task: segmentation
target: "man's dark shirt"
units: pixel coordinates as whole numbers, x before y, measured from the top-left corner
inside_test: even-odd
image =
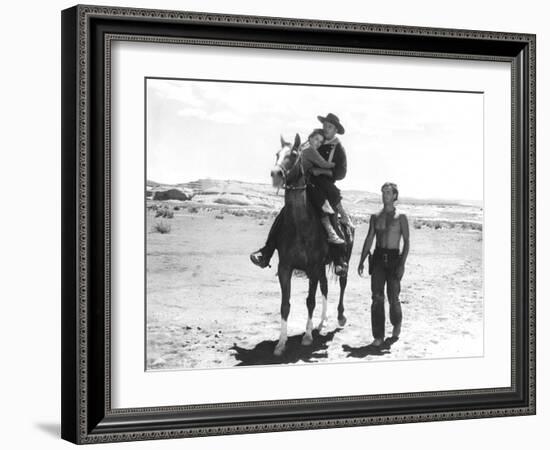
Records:
[[[336,166],[332,169],[333,175],[332,180],[336,181],[345,178],[347,171],[347,161],[345,151],[337,136],[331,142],[321,145],[318,150],[319,153],[327,162],[333,147],[335,147],[335,149],[332,161]],[[276,248],[276,241],[278,230],[282,222],[284,206],[276,217],[269,232],[265,247],[260,250],[266,259],[269,261],[273,254]],[[340,191],[335,187],[334,182],[330,183],[337,193],[340,198],[332,200],[335,205],[341,200]]]
[[[334,138],[331,142],[322,144],[318,150],[319,154],[327,161],[334,146],[335,148],[334,156],[332,160],[335,164],[333,171],[333,177],[335,181],[344,179],[346,175],[347,171],[347,161],[346,154],[344,148],[340,142],[338,138]]]

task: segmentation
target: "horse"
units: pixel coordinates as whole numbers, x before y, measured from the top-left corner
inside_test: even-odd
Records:
[[[327,319],[327,301],[328,287],[326,271],[326,265],[330,264],[333,268],[335,259],[349,263],[353,244],[353,231],[339,228],[336,220],[334,224],[347,241],[345,245],[333,246],[328,244],[326,233],[320,219],[319,214],[308,200],[306,180],[301,164],[300,138],[297,133],[293,146],[281,136],[281,148],[276,154],[275,166],[271,171],[272,185],[278,189],[285,188],[285,204],[282,211],[281,226],[278,234],[276,247],[279,257],[278,269],[277,273],[281,290],[281,325],[280,336],[274,350],[274,356],[280,356],[284,352],[287,339],[287,322],[290,311],[291,281],[293,270],[304,271],[309,280],[309,289],[306,301],[308,316],[305,333],[301,343],[305,346],[311,345],[313,341],[312,333],[313,329],[312,317],[316,304],[316,291],[319,283],[323,300],[321,318],[316,330],[322,331]],[[347,269],[339,273],[340,283],[340,295],[338,307],[338,325],[343,327],[347,320],[344,314],[344,294],[347,282]]]

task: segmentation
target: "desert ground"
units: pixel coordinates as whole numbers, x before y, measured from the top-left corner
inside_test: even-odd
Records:
[[[266,190],[265,197],[231,192],[226,187],[188,200],[147,200],[146,318],[147,370],[165,370],[275,364],[287,364],[483,356],[482,213],[480,206],[435,202],[427,203],[411,201],[398,206],[410,217],[411,246],[401,290],[403,321],[401,337],[390,349],[376,351],[368,345],[372,340],[370,321],[370,277],[361,278],[356,272],[370,214],[379,208],[375,195],[366,199],[361,193],[349,193],[345,205],[352,213],[357,226],[356,237],[345,298],[346,326],[339,327],[336,319],[339,290],[337,279],[329,276],[328,325],[321,334],[315,332],[313,345],[305,347],[300,344],[307,318],[307,279],[297,276],[293,278],[287,349],[282,357],[274,357],[272,353],[278,339],[280,323],[280,290],[276,274],[277,258],[276,253],[270,268],[260,269],[249,262],[249,253],[261,247],[283,199]],[[318,291],[314,322],[316,326],[320,317],[321,296]],[[386,303],[386,334],[392,333]]]

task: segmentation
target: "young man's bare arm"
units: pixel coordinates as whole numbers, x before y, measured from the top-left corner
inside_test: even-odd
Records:
[[[400,214],[400,219],[401,231],[403,239],[403,249],[401,254],[400,261],[399,265],[397,269],[397,275],[400,280],[403,277],[405,269],[405,264],[409,251],[410,244],[408,219],[404,214]]]
[[[365,239],[358,268],[358,272],[361,277],[364,269],[364,262],[371,249],[375,236],[375,223],[376,217],[373,213],[370,218],[369,227],[368,233]]]
[[[408,220],[405,214],[400,214],[400,221],[401,229],[403,240],[403,249],[401,255],[401,264],[404,265],[406,261],[409,252],[410,242],[410,237]]]

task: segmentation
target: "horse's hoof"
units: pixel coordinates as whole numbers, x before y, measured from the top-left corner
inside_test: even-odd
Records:
[[[308,346],[312,344],[313,342],[313,338],[311,335],[305,334],[304,335],[302,339],[302,345],[304,346]]]
[[[319,333],[321,333],[325,327],[325,322],[323,321],[321,321],[318,325],[316,329]]]
[[[273,354],[277,357],[281,356],[284,352],[285,348],[285,344],[277,344],[277,346],[276,346]]]
[[[347,318],[346,317],[342,315],[342,316],[338,318],[338,323],[340,327],[344,327],[345,326],[347,322]]]

